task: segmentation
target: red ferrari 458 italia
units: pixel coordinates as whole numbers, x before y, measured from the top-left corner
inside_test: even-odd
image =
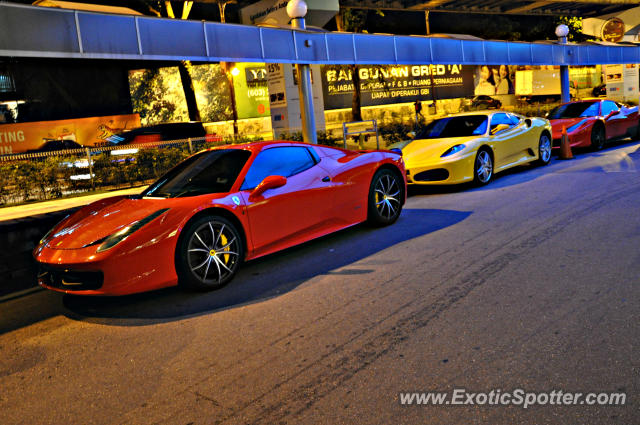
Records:
[[[594,99],[567,103],[554,108],[547,117],[552,124],[553,136],[553,149],[559,149],[561,140],[563,126],[566,130],[571,147],[586,147],[596,150],[602,149],[607,141],[629,137],[637,137],[640,132],[638,110],[638,106],[630,108],[610,100]]]
[[[230,281],[242,262],[275,252],[365,221],[378,225],[392,224],[399,216],[406,197],[405,169],[401,155],[388,151],[352,151],[293,142],[261,142],[252,144],[228,146],[202,151],[184,160],[137,196],[119,196],[98,201],[84,207],[58,224],[43,238],[33,252],[39,266],[39,285],[53,290],[84,295],[121,295],[151,290],[178,284],[200,290],[216,289]]]

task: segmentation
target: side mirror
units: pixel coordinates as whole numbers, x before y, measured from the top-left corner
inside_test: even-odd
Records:
[[[416,132],[412,131],[411,131],[407,133],[407,137],[411,138],[409,139],[414,139],[416,136]]]
[[[619,114],[620,112],[620,110],[614,110],[612,111],[607,115],[605,119],[608,119],[614,116]]]
[[[267,190],[276,188],[284,186],[286,184],[287,180],[284,176],[272,175],[266,177],[251,193],[249,199],[252,200],[259,197],[261,195]]]
[[[502,131],[506,130],[510,128],[508,124],[498,124],[495,128],[491,130],[491,135],[494,135]]]

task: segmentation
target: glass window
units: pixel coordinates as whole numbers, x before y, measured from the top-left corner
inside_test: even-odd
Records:
[[[178,197],[193,196],[210,193],[224,193],[229,192],[249,157],[251,155],[249,151],[238,149],[226,149],[202,152],[191,157],[179,164],[144,191],[142,196],[166,197]]]
[[[510,120],[513,124],[515,126],[517,126],[520,122],[520,118],[517,116],[513,114],[508,114],[508,116]]]
[[[457,137],[462,137],[485,134],[487,129],[487,115],[463,115],[461,116],[444,118],[435,120],[428,124],[414,139],[427,139]]]
[[[508,115],[509,114],[503,113],[497,113],[492,116],[491,120],[491,124],[490,131],[491,129],[491,134],[493,134],[497,126],[501,124],[505,124],[509,126],[510,129],[516,125]]]
[[[612,101],[606,101],[602,102],[602,116],[607,116],[610,112],[619,110],[618,106]]]
[[[599,113],[599,106],[600,102],[575,102],[577,103],[572,103],[561,105],[553,109],[548,115],[548,119],[561,119],[585,117],[597,116]]]
[[[241,190],[249,190],[254,188],[261,183],[264,178],[271,175],[277,175],[287,177],[292,176],[313,167],[316,163],[307,148],[301,147],[283,147],[271,148],[264,151],[260,152],[252,164],[248,172],[242,185]]]

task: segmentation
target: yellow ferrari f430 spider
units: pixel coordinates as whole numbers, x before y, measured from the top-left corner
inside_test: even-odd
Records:
[[[487,184],[496,173],[515,166],[533,162],[545,165],[549,163],[551,158],[551,126],[548,120],[541,118],[527,118],[517,114],[500,111],[479,113],[477,112],[454,115],[432,121],[409,142],[402,142],[396,147],[402,150],[409,184],[456,184],[473,181],[480,185]]]

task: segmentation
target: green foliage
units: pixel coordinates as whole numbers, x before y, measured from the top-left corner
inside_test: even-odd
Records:
[[[336,146],[341,144],[342,140],[338,137],[334,136],[331,132],[327,131],[317,131],[317,141],[319,145],[332,146]],[[279,138],[282,140],[294,141],[303,142],[303,136],[301,132],[295,132],[293,133],[281,133]]]
[[[229,83],[226,75],[219,64],[206,64],[193,66],[190,69],[197,101],[201,116],[203,122],[213,122],[231,120],[233,116],[231,108]]]
[[[189,117],[185,97],[177,66],[168,68],[148,69],[131,71],[129,75],[129,81],[133,110],[140,114],[142,126],[168,122],[188,121]],[[229,85],[226,75],[222,70],[219,64],[206,64],[202,65],[188,66],[196,95],[196,100],[202,121],[207,122],[223,121],[232,119]]]
[[[340,13],[336,17],[339,31],[354,32],[362,32],[365,30],[369,9],[360,9],[347,8],[341,9]]]
[[[73,167],[73,163],[85,158],[71,157],[50,157],[42,160],[22,161],[0,164],[0,205],[6,205],[54,199],[92,190],[91,180],[70,180],[72,175],[88,173],[88,168]],[[148,183],[158,178],[189,155],[188,146],[181,148],[147,149],[130,156],[115,157],[107,153],[92,156],[95,189],[115,189]]]
[[[133,110],[140,114],[142,126],[166,122],[183,121],[188,121],[188,113],[179,73],[177,67],[170,68],[150,69],[131,71],[129,75],[129,81]]]
[[[595,41],[596,39],[582,33],[583,25],[583,20],[581,17],[564,16],[557,18],[556,25],[563,24],[567,25],[569,28],[569,33],[567,37],[568,41],[572,42],[576,42]]]
[[[406,124],[400,121],[393,121],[395,122],[386,123],[379,126],[379,133],[381,137],[386,143],[387,146],[397,142],[404,141],[410,139],[408,133],[415,130],[412,125]]]

